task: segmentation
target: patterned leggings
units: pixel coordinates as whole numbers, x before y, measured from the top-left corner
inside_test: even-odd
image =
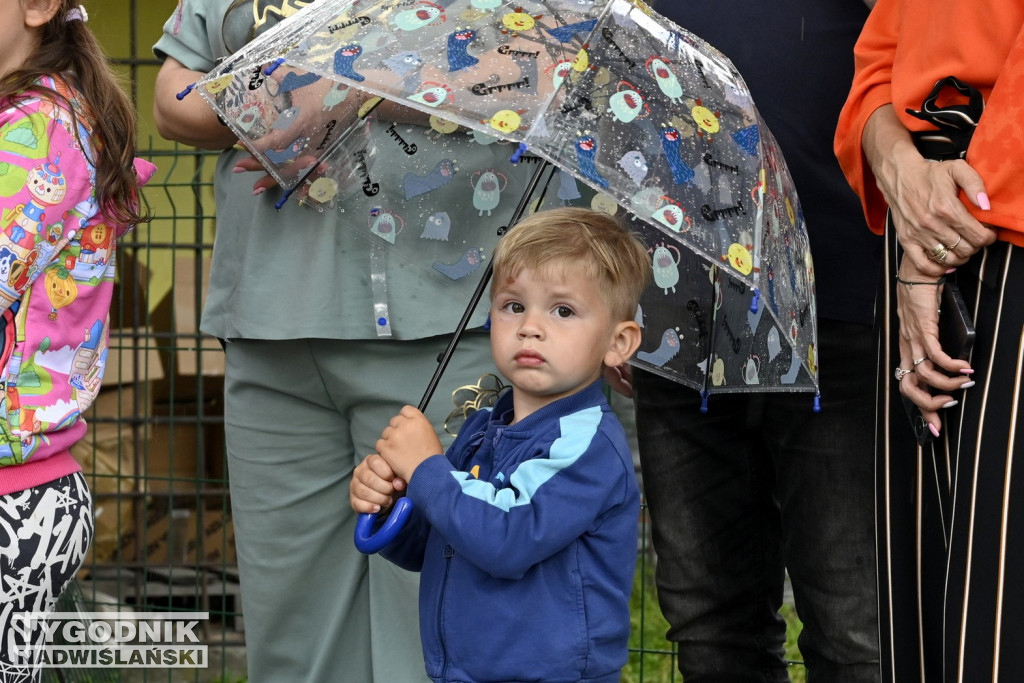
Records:
[[[14,647],[26,645],[21,626],[11,619],[14,614],[50,611],[84,562],[93,534],[92,498],[82,473],[75,473],[40,486],[0,496],[0,639],[0,681],[37,682],[40,672],[29,667],[15,666],[12,659]],[[31,632],[31,639],[41,640],[44,634],[41,624]]]

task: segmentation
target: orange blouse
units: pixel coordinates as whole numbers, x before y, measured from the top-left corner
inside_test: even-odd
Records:
[[[886,205],[862,152],[861,139],[865,122],[878,107],[892,102],[900,121],[911,131],[924,130],[933,126],[905,113],[906,108],[918,109],[936,82],[951,74],[979,89],[985,95],[986,107],[969,148],[967,160],[983,177],[993,209],[984,212],[965,200],[967,207],[978,220],[1001,227],[999,237],[1024,247],[1024,187],[1020,186],[1024,168],[1024,0],[879,0],[869,16],[854,51],[856,71],[849,95],[838,122],[833,148],[850,185],[860,197],[868,224],[874,232],[883,232]]]

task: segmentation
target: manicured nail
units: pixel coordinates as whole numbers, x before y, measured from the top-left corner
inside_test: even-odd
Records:
[[[232,172],[235,173],[243,173],[248,171],[241,165],[237,165],[232,168]]]
[[[990,201],[988,195],[984,192],[979,192],[976,197],[977,204],[981,209],[986,210],[991,210]]]
[[[960,371],[961,374],[970,375],[974,373],[974,370],[971,368],[965,368]]]
[[[258,196],[262,194],[266,191],[267,187],[256,187],[253,191],[252,196]]]
[[[970,381],[965,383],[959,388],[963,389],[967,389],[972,387],[975,386],[976,382],[972,380]]]
[[[954,407],[959,404],[957,400],[951,400],[942,406],[942,408],[950,408]]]
[[[939,429],[934,425],[930,423],[928,423],[928,427],[930,432],[931,432],[934,437],[938,438],[940,434]]]

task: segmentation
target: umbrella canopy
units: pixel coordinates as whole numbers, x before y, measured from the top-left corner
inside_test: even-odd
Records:
[[[482,141],[510,140],[564,171],[555,195],[568,202],[581,197],[573,178],[596,191],[595,205],[631,214],[651,249],[654,284],[642,302],[645,339],[635,363],[705,391],[817,390],[813,267],[799,203],[781,153],[754,106],[743,80],[726,56],[640,3],[626,0],[436,0],[317,0],[246,46],[196,84],[199,91],[285,188],[299,190],[308,203],[331,206],[339,194],[362,186],[368,156],[355,154],[347,143],[366,124],[353,112],[366,113],[370,95],[388,99],[429,116],[436,132],[464,126]],[[397,144],[409,144],[398,127],[387,130]]]

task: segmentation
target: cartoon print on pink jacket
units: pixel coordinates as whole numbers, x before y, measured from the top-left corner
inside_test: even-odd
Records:
[[[112,224],[103,217],[94,191],[95,169],[92,163],[91,132],[83,117],[75,93],[63,82],[46,78],[41,83],[67,96],[78,114],[77,124],[65,109],[42,97],[19,101],[18,107],[2,101],[0,118],[0,352],[0,467],[38,460],[67,449],[84,435],[86,427],[81,415],[94,400],[102,379],[107,350],[109,311],[114,277],[116,241],[132,227]],[[134,164],[142,186],[152,175],[156,167],[138,158]]]

